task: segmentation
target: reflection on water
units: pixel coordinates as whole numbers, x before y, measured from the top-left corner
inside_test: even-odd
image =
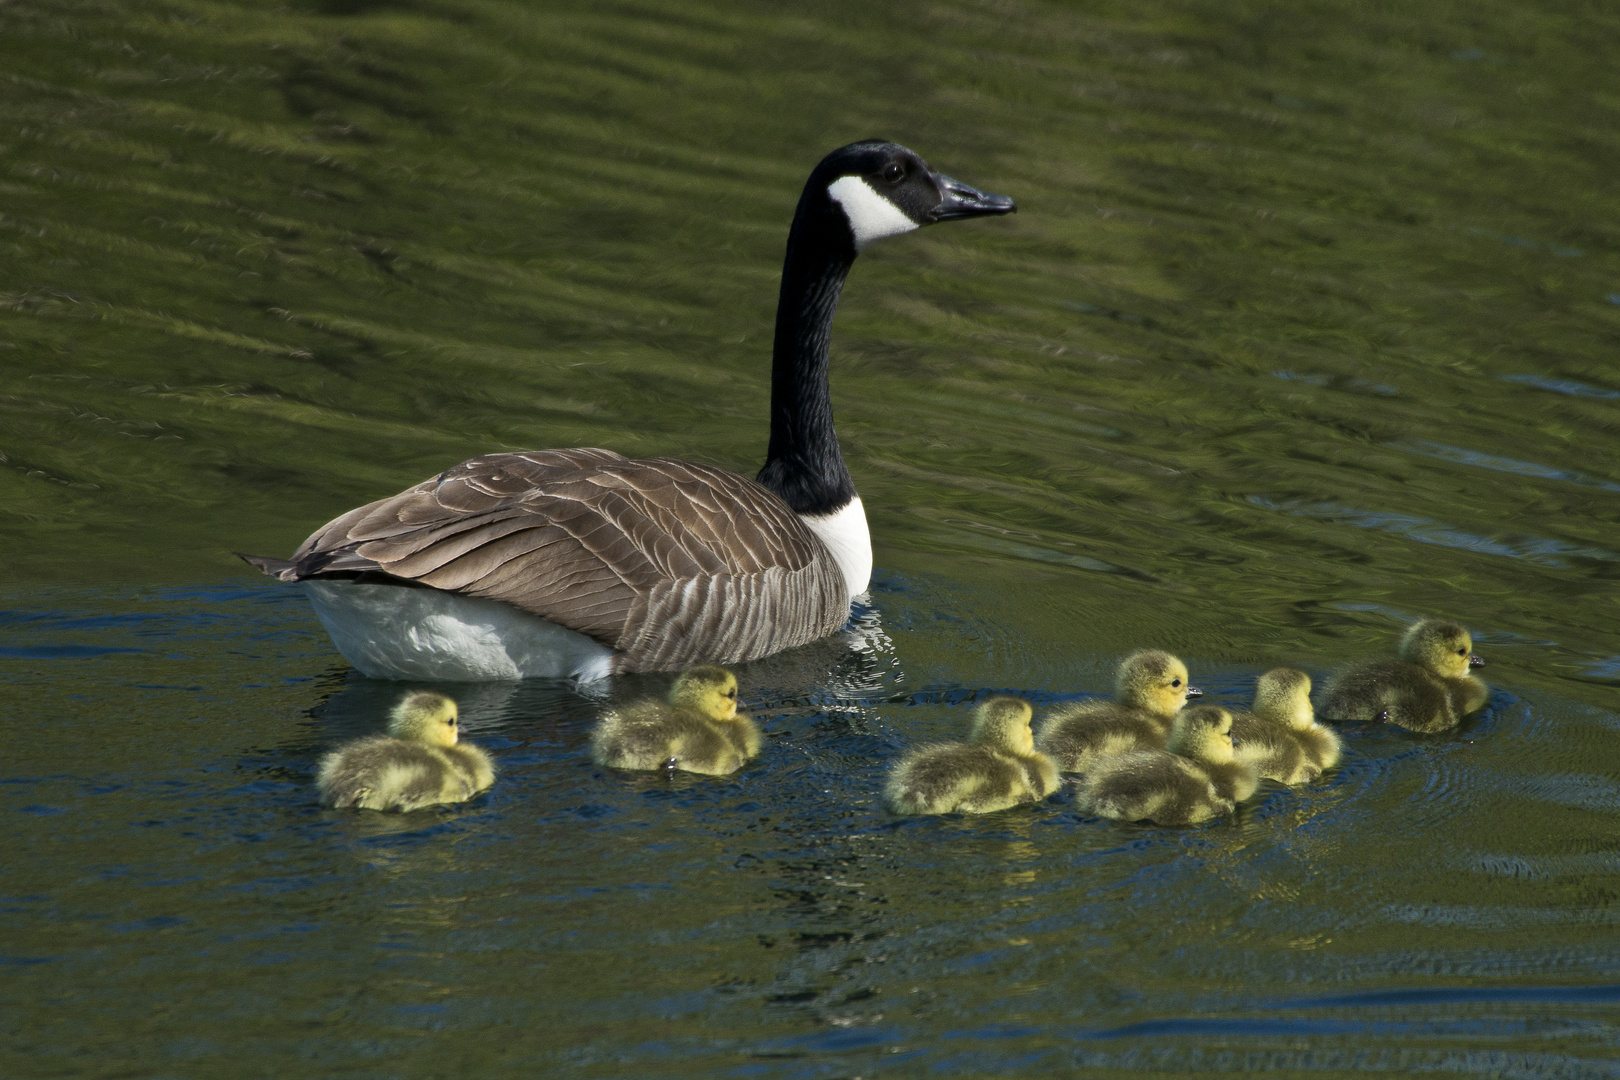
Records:
[[[17,721],[0,792],[15,828],[5,869],[7,1075],[222,1072],[252,1054],[280,1075],[419,1073],[425,1045],[447,1074],[964,1075],[1052,1070],[1464,1071],[1513,1076],[1614,1075],[1617,660],[1615,335],[1620,328],[1611,25],[1519,4],[1244,7],[1195,0],[1084,10],[1023,0],[880,6],[463,3],[13,0],[0,6],[8,125],[0,134],[0,536],[0,672]],[[228,552],[288,553],[317,523],[487,449],[581,445],[687,456],[752,472],[765,446],[769,333],[785,229],[804,174],[825,149],[876,133],[903,140],[955,176],[1019,198],[1017,217],[880,244],[853,271],[834,337],[834,393],[845,450],[872,520],[880,582],[845,636],[747,667],[743,690],[768,735],[763,761],[728,780],[604,774],[583,750],[606,700],[663,690],[655,677],[598,687],[456,686],[470,733],[499,756],[502,781],[468,806],[387,819],[316,808],[308,779],[322,749],[374,727],[399,690],[347,672],[295,591],[253,579]],[[974,701],[1010,691],[1044,704],[1108,691],[1118,656],[1142,644],[1174,649],[1216,701],[1246,702],[1256,673],[1385,650],[1417,614],[1449,615],[1473,629],[1496,692],[1485,716],[1440,739],[1365,729],[1327,783],[1264,794],[1229,823],[1182,831],[1089,822],[1065,798],[986,819],[893,820],[876,801],[885,768],[908,745],[957,735]]]

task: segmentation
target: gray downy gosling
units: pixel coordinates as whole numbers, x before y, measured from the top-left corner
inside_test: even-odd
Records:
[[[460,742],[457,703],[442,694],[415,690],[404,697],[391,711],[387,734],[367,737],[350,743],[326,755],[320,763],[316,782],[322,804],[336,808],[357,808],[404,812],[430,806],[463,802],[494,784],[495,768],[488,754],[476,745]]]
[[[1238,759],[1251,765],[1259,776],[1287,785],[1311,782],[1338,762],[1341,751],[1339,736],[1331,729],[1316,723],[1310,700],[1311,680],[1304,672],[1280,667],[1263,673],[1258,680],[1251,713],[1235,712],[1232,733]]]
[[[1136,750],[1164,749],[1175,717],[1189,697],[1202,693],[1188,684],[1188,672],[1183,662],[1165,651],[1141,650],[1130,655],[1118,666],[1115,702],[1089,701],[1067,705],[1046,716],[1036,736],[1036,748],[1055,759],[1063,772],[1085,772],[1103,758]]]
[[[1403,636],[1396,659],[1365,661],[1336,673],[1329,684],[1322,707],[1318,711],[1323,718],[1336,721],[1384,721],[1418,733],[1436,733],[1455,727],[1461,720],[1484,707],[1490,693],[1487,685],[1469,673],[1471,668],[1483,666],[1484,660],[1473,654],[1471,633],[1455,622],[1424,618],[1411,626]]]
[[[738,684],[735,675],[723,667],[704,665],[688,669],[676,679],[665,701],[648,699],[605,714],[592,734],[592,755],[597,764],[615,768],[639,770],[674,769],[709,775],[725,775],[735,772],[761,751],[761,733],[748,714],[737,712]]]
[[[1027,702],[1011,697],[995,697],[983,703],[974,712],[970,742],[932,744],[909,752],[891,771],[884,794],[889,807],[897,814],[989,813],[1045,798],[1059,786],[1059,772],[1055,761],[1035,750],[1030,724],[1032,709]]]
[[[1259,782],[1250,766],[1235,759],[1231,737],[1232,716],[1227,710],[1214,706],[1199,706],[1181,711],[1176,717],[1166,750],[1139,750],[1103,760],[1094,772],[1080,782],[1075,804],[1084,812],[1122,821],[1149,821],[1161,825],[1191,825],[1233,813],[1236,804],[1252,796]]]

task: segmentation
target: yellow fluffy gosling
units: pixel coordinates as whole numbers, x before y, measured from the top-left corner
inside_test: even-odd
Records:
[[[1251,713],[1235,712],[1232,734],[1238,759],[1251,765],[1258,775],[1288,785],[1310,782],[1339,761],[1340,741],[1336,731],[1316,723],[1309,697],[1312,681],[1304,672],[1278,667],[1259,677]]]
[[[1484,707],[1489,695],[1488,686],[1470,674],[1471,667],[1483,666],[1483,660],[1471,653],[1472,640],[1468,630],[1453,622],[1424,618],[1407,629],[1399,646],[1398,659],[1366,661],[1336,673],[1328,687],[1319,715],[1326,719],[1340,721],[1385,721],[1419,733],[1435,733],[1455,727],[1462,719]]]
[[[711,775],[725,775],[736,771],[760,752],[761,733],[748,715],[737,711],[738,683],[733,673],[721,667],[703,665],[686,670],[675,680],[666,701],[644,700],[606,714],[597,725],[592,738],[593,759],[599,764],[615,768],[645,770],[669,768]]]
[[[1067,705],[1046,716],[1036,736],[1036,748],[1055,759],[1063,772],[1086,772],[1100,759],[1134,750],[1164,749],[1174,719],[1190,695],[1197,696],[1199,691],[1189,686],[1187,667],[1176,657],[1158,650],[1141,650],[1127,657],[1117,670],[1115,702],[1091,701]]]
[[[1197,706],[1177,714],[1166,750],[1140,750],[1105,759],[1080,784],[1075,803],[1082,811],[1118,820],[1133,821],[1147,820],[1164,826],[1194,824],[1232,813],[1236,803],[1251,796],[1259,783],[1251,767],[1235,759],[1230,734],[1233,718],[1227,710],[1214,706]]]
[[[496,771],[487,753],[475,745],[458,742],[458,710],[455,702],[441,694],[415,690],[401,699],[390,715],[388,734],[359,739],[328,754],[319,765],[317,785],[323,805],[404,812],[428,806],[462,802],[492,785]]]
[[[970,742],[934,744],[909,752],[892,770],[884,793],[889,807],[897,814],[988,813],[1044,798],[1057,788],[1060,778],[1055,762],[1035,750],[1030,725],[1032,711],[1029,703],[1012,697],[996,697],[975,709]]]

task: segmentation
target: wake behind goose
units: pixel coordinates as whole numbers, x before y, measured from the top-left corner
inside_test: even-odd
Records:
[[[979,191],[935,171],[904,146],[875,140],[846,145],[821,160],[806,183],[789,233],[773,345],[771,428],[766,463],[754,480],[720,469],[670,458],[630,459],[606,450],[579,449],[493,454],[471,459],[400,494],[355,509],[317,530],[289,559],[242,556],[270,576],[304,584],[315,611],[345,659],[371,677],[477,680],[532,677],[600,678],[616,672],[672,670],[696,663],[739,663],[825,637],[845,624],[851,599],[868,587],[873,560],[864,510],[835,438],[828,375],[830,331],[841,289],[857,254],[874,241],[942,221],[1013,212],[1013,200]]]

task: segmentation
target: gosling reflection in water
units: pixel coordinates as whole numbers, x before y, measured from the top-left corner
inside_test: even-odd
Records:
[[[1080,783],[1075,802],[1083,811],[1112,819],[1128,821],[1150,821],[1161,826],[1194,824],[1233,813],[1236,804],[1252,796],[1259,782],[1250,766],[1235,759],[1231,736],[1232,715],[1219,706],[1197,706],[1177,715],[1165,750],[1139,750],[1101,760]]]
[[[1031,707],[1027,702],[1011,697],[996,697],[975,709],[970,742],[928,745],[906,755],[893,769],[886,788],[886,800],[893,811],[900,814],[988,813],[1044,798],[1059,786],[1058,766],[1050,757],[1036,751],[1030,727]]]
[[[392,710],[387,735],[372,736],[352,742],[327,755],[320,764],[316,781],[322,803],[335,808],[357,808],[390,811],[408,811],[434,805],[458,803],[491,786],[496,772],[490,758],[480,747],[460,743],[457,703],[441,694],[417,690],[406,695]]]
[[[720,776],[735,772],[760,752],[761,733],[748,715],[737,711],[738,683],[732,672],[717,666],[697,666],[682,673],[672,686],[667,701],[645,700],[605,714],[591,737],[593,758],[600,765],[622,769],[649,770],[667,768]]]
[[[1466,629],[1453,622],[1424,618],[1408,628],[1400,643],[1397,659],[1366,661],[1336,673],[1329,685],[1321,712],[1324,719],[1346,721],[1384,721],[1418,733],[1437,733],[1457,726],[1461,720],[1484,707],[1489,695],[1488,687],[1469,671],[1485,662],[1471,653],[1472,637]]]

